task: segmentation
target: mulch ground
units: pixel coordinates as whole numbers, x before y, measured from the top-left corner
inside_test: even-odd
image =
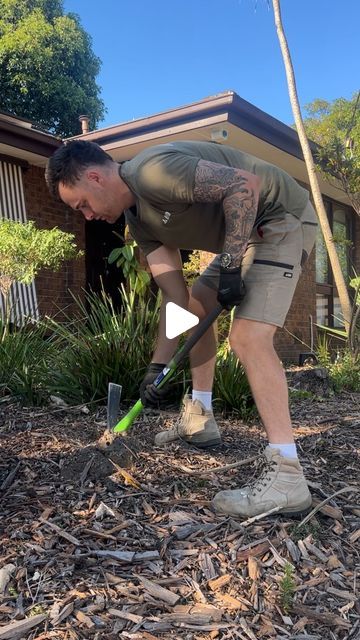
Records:
[[[10,401],[0,403],[0,446],[1,527],[0,572],[0,639],[67,640],[86,638],[149,640],[174,638],[187,640],[230,639],[343,640],[360,638],[359,580],[360,576],[360,395],[344,394],[323,399],[306,397],[293,403],[292,412],[299,452],[314,498],[312,514],[298,521],[276,515],[245,521],[214,515],[209,502],[216,491],[243,485],[256,474],[256,459],[260,447],[265,445],[264,434],[257,420],[247,426],[235,417],[217,416],[225,442],[213,452],[203,452],[178,443],[163,450],[153,446],[153,433],[174,423],[176,412],[143,415],[119,446],[118,455],[104,455],[95,445],[105,426],[105,408],[89,414],[78,408],[37,409],[23,408]]]

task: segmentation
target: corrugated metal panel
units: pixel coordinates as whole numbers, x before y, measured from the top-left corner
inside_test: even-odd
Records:
[[[17,165],[2,161],[0,161],[0,217],[6,219],[21,222],[27,222],[21,167]],[[34,280],[30,285],[25,285],[20,283],[16,283],[12,286],[10,300],[12,317],[12,321],[18,324],[26,317],[37,319],[39,316],[36,291]],[[3,311],[3,306],[0,299],[0,304],[1,314]]]

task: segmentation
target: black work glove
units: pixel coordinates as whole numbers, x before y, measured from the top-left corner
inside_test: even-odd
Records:
[[[218,291],[217,300],[225,309],[230,310],[234,306],[238,305],[244,297],[246,292],[245,284],[241,276],[241,267],[239,267],[228,269],[221,267],[220,270],[220,274]]]
[[[140,397],[144,407],[148,407],[157,408],[166,395],[167,391],[167,385],[159,389],[158,389],[152,384],[159,374],[166,366],[166,364],[152,363],[148,367],[140,386]]]

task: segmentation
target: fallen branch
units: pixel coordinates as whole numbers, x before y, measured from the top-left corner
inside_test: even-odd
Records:
[[[216,473],[225,471],[252,463],[260,457],[257,455],[243,460],[218,467],[203,469],[205,470],[194,470],[183,465],[177,465],[176,468],[177,471],[182,471],[190,475],[206,475],[210,473]],[[173,468],[173,466],[165,461],[164,462]]]
[[[337,496],[344,493],[359,492],[360,490],[355,487],[346,487],[339,490],[321,502],[300,522],[298,526],[299,528],[305,524],[326,504],[332,499]]]

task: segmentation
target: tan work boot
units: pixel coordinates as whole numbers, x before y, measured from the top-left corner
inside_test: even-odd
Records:
[[[202,403],[198,400],[192,401],[191,396],[185,396],[183,399],[182,411],[178,421],[174,428],[158,433],[155,437],[155,445],[164,445],[179,440],[183,440],[190,444],[194,445],[201,448],[205,448],[217,445],[221,443],[221,436],[212,411],[207,411]]]
[[[264,467],[258,479],[239,490],[228,490],[217,493],[213,499],[212,504],[215,511],[228,515],[250,517],[266,512],[276,507],[280,507],[278,512],[291,515],[301,514],[310,508],[312,500],[301,465],[297,459],[292,459],[281,456],[279,450],[266,447],[264,454]]]

